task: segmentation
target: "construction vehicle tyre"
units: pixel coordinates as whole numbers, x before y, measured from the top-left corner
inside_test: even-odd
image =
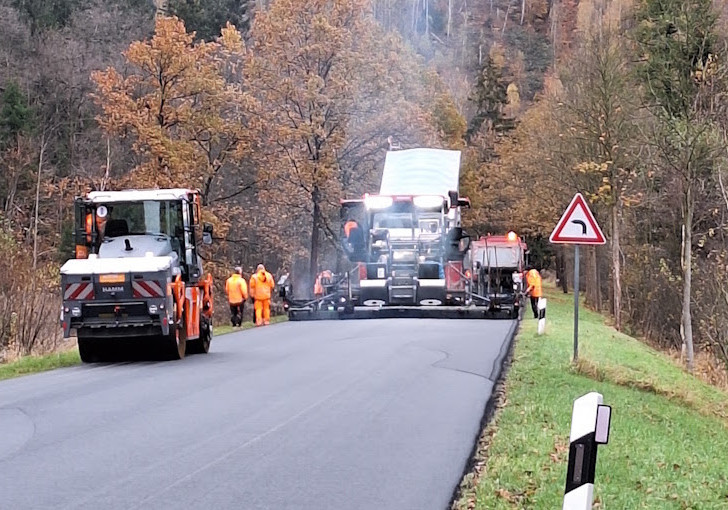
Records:
[[[80,358],[83,363],[93,363],[98,361],[96,350],[97,346],[93,340],[80,338],[77,341]]]
[[[187,354],[208,354],[213,334],[212,327],[208,320],[203,316],[200,327],[200,334],[199,338],[195,340],[191,340],[187,342]]]
[[[161,337],[162,358],[168,360],[180,360],[184,358],[186,353],[186,345],[187,343],[184,328],[175,325],[170,328],[169,334]]]
[[[82,362],[87,363],[108,362],[115,361],[116,352],[113,343],[107,339],[89,338],[79,338],[77,342],[78,343],[79,353]]]

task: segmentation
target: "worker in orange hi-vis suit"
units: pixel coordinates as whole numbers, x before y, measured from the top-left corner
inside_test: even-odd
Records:
[[[270,273],[266,271],[263,264],[259,264],[255,273],[251,276],[249,285],[250,297],[254,300],[255,320],[257,326],[266,325],[270,324],[270,307],[271,293],[275,287],[275,282],[273,277]]]
[[[333,278],[333,273],[329,270],[325,270],[319,272],[314,284],[314,298],[318,299],[323,297],[325,293],[325,286],[331,285],[331,281]]]
[[[225,288],[230,308],[231,316],[231,322],[233,327],[237,327],[241,326],[243,321],[244,303],[248,296],[247,284],[242,275],[242,267],[235,267],[234,273],[226,280]]]
[[[526,275],[527,288],[526,292],[530,297],[531,305],[534,316],[534,318],[538,318],[538,301],[542,296],[542,280],[539,271],[535,268],[531,266]]]
[[[355,220],[350,218],[346,223],[345,222],[344,229],[345,237],[348,238],[350,237],[350,234],[353,229],[359,228],[358,224]]]

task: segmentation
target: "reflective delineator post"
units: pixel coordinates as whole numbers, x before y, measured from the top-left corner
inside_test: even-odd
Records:
[[[611,414],[611,407],[603,404],[603,396],[596,392],[591,392],[575,400],[573,408],[570,439],[570,445],[563,510],[592,510],[594,484],[598,445],[608,443]]]
[[[546,319],[545,320],[546,314],[546,308],[547,302],[546,298],[539,298],[537,305],[538,313],[538,335],[543,335],[545,331]]]

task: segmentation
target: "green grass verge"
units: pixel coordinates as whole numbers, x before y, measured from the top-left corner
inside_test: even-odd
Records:
[[[76,365],[81,363],[77,348],[71,350],[40,356],[27,356],[7,364],[0,364],[0,380],[8,379],[20,376]],[[253,327],[252,323],[248,322],[243,324],[242,328],[233,328],[229,325],[217,326],[214,331],[214,336],[219,336],[233,332],[249,329]],[[271,317],[271,323],[273,324],[287,321],[288,319],[286,315],[277,316]]]
[[[230,324],[219,325],[214,326],[214,336],[219,336],[235,332],[251,329],[254,327],[254,323],[250,321],[245,321],[241,327],[233,328]],[[271,316],[271,324],[274,324],[288,321],[288,316],[286,315]]]
[[[590,391],[599,391],[613,408],[610,443],[599,448],[595,488],[595,507],[605,509],[728,509],[728,440],[727,395],[687,374],[668,357],[606,325],[604,317],[580,307],[580,364],[570,363],[573,345],[573,297],[549,288],[547,330],[544,336],[536,335],[536,321],[526,317],[516,343],[512,365],[505,384],[505,400],[481,439],[479,451],[485,453],[477,463],[476,474],[467,476],[461,488],[462,499],[455,503],[454,508],[501,509],[561,509],[565,482],[571,413],[574,399]]]
[[[73,349],[67,351],[40,356],[28,356],[10,363],[0,365],[0,380],[7,379],[29,374],[52,370],[58,368],[72,366],[80,363],[80,358],[77,349]]]

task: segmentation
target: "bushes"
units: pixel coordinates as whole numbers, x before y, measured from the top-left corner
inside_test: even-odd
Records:
[[[29,250],[18,244],[3,227],[0,231],[0,273],[3,277],[0,281],[0,360],[33,353],[51,350],[56,347],[60,337],[58,322],[60,303],[57,268],[46,266],[33,271],[31,259],[28,255]]]

